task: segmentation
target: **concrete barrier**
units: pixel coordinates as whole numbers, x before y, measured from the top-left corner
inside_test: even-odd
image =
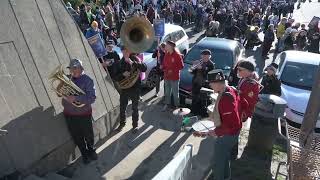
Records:
[[[181,153],[167,164],[152,180],[188,180],[188,176],[191,171],[192,165],[192,154],[193,146],[190,144],[189,144],[185,146]]]
[[[93,106],[93,112],[95,139],[97,141],[104,139],[112,129],[116,122],[119,112],[119,95],[115,89],[109,76],[100,65],[86,40],[66,9],[62,0],[0,0],[0,113],[0,128],[8,130],[9,134],[0,137],[0,177],[15,172],[43,174],[49,171],[56,170],[66,165],[78,156],[67,129],[62,113],[61,99],[56,96],[48,80],[49,75],[54,68],[60,64],[66,67],[72,58],[78,58],[82,60],[87,74],[94,79],[96,90],[97,99]]]

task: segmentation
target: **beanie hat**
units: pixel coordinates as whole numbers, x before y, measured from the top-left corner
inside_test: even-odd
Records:
[[[243,61],[239,63],[238,66],[239,67],[246,69],[249,71],[253,72],[255,68],[253,63],[252,63],[249,61]]]

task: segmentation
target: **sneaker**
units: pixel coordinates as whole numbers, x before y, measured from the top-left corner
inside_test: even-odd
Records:
[[[116,130],[117,132],[121,132],[124,126],[125,125],[121,125],[121,123]]]
[[[161,111],[164,112],[167,110],[168,106],[169,105],[164,105],[164,106]]]
[[[94,151],[93,151],[89,153],[89,158],[92,160],[97,160],[98,158],[98,156],[96,152]]]
[[[90,163],[91,161],[88,157],[84,156],[82,158],[84,164],[86,164],[86,165]]]
[[[133,127],[132,130],[132,134],[136,134],[138,132],[138,128],[137,127]]]

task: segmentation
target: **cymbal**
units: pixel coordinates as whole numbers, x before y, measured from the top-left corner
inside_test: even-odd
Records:
[[[192,111],[190,109],[186,108],[177,108],[177,109],[173,111],[173,115],[183,116],[187,115]]]

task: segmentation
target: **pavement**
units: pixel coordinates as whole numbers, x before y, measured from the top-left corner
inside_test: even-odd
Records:
[[[146,180],[151,179],[183,149],[184,145],[193,144],[193,166],[190,179],[195,180],[204,179],[210,168],[213,151],[214,138],[194,138],[192,134],[180,131],[181,119],[172,115],[172,112],[161,112],[162,105],[161,100],[161,95],[163,95],[163,91],[160,92],[160,97],[154,99],[155,90],[151,90],[143,96],[143,101],[139,106],[139,131],[136,135],[131,133],[131,108],[129,104],[127,115],[127,124],[121,132],[111,134],[108,140],[97,149],[99,156],[99,160],[91,163],[87,166],[78,161],[73,164],[73,180],[122,180],[126,179],[131,180]],[[300,22],[309,22],[314,15],[318,13],[320,8],[319,3],[315,2],[311,3],[307,2],[301,5],[301,8],[294,13],[294,18]],[[260,48],[256,48],[252,51],[247,51],[246,54],[247,59],[256,63],[260,72],[265,66],[274,61],[272,51],[269,56],[270,58],[264,61],[260,58]],[[190,27],[185,27],[186,31],[190,39],[190,46],[200,40],[203,32],[198,33],[194,33]],[[243,131],[248,131],[250,128],[250,121],[244,125]]]

